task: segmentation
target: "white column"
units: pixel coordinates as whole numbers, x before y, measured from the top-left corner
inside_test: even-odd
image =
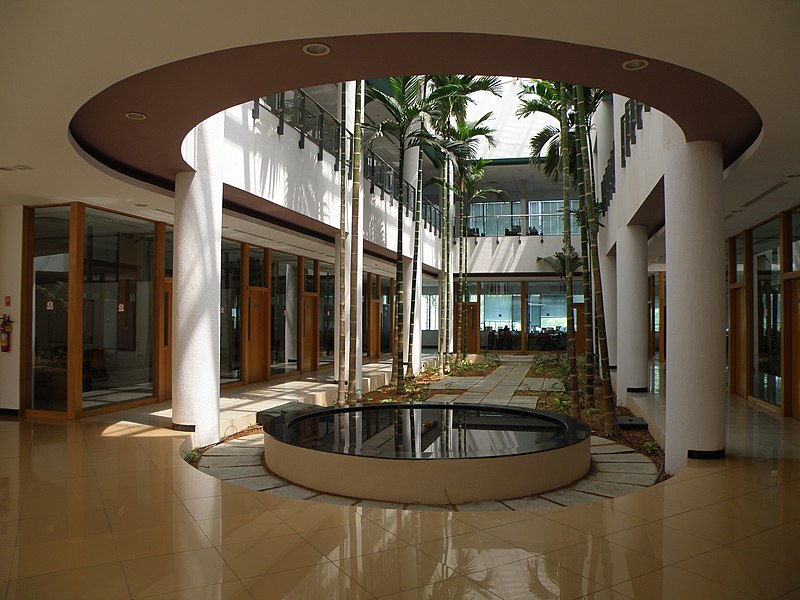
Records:
[[[703,141],[687,143],[674,125],[669,132],[665,126],[665,191],[667,286],[666,302],[669,312],[667,321],[666,428],[666,472],[675,474],[686,464],[687,458],[716,458],[725,453],[725,285],[722,192],[722,156],[720,143]]]
[[[616,256],[609,256],[605,255],[600,257],[599,263],[600,267],[603,286],[603,303],[608,351],[609,366],[613,369],[617,368],[617,293],[617,269]]]
[[[626,396],[628,392],[648,392],[648,290],[647,267],[647,232],[645,226],[628,226],[617,229],[617,309],[622,318],[617,321],[618,364],[617,373],[617,396],[621,405],[626,406]]]
[[[338,380],[339,374],[339,370],[340,352],[339,348],[340,342],[340,320],[339,315],[341,287],[340,258],[341,245],[343,242],[341,235],[337,233],[334,244],[334,305],[335,309],[334,328],[334,379]],[[346,247],[345,270],[344,294],[345,298],[344,304],[345,320],[345,379],[347,379],[348,358],[349,346],[349,321],[350,315],[349,306],[350,266],[349,251],[349,242],[343,241]]]
[[[224,139],[224,115],[220,113],[201,123],[185,141],[184,155],[196,170],[176,175],[173,284],[174,296],[172,316],[173,328],[172,420],[174,428],[194,431],[194,446],[203,446],[219,441],[219,415],[220,289],[222,201],[222,164],[221,155]]]
[[[413,262],[411,258],[404,258],[403,268],[404,274],[404,329],[403,333],[404,363],[411,361],[416,374],[417,370],[414,361],[415,353],[419,361],[419,352],[421,333],[415,323],[415,334],[414,344],[415,348],[409,348],[410,327],[412,290]],[[416,307],[415,322],[419,321],[416,317],[418,316],[421,305],[417,302]],[[418,291],[421,286],[421,281],[418,279]],[[406,368],[404,365],[404,374]]]
[[[366,183],[362,176],[360,191],[359,214],[359,223],[361,224],[362,232],[358,237],[357,260],[357,265],[350,264],[348,269],[355,270],[357,277],[356,320],[357,320],[356,326],[358,334],[356,337],[356,350],[355,355],[356,363],[355,367],[357,387],[360,392],[363,388],[363,346],[365,342],[360,334],[363,330],[364,308],[364,272],[363,251],[364,237],[363,233],[365,196],[364,192]]]

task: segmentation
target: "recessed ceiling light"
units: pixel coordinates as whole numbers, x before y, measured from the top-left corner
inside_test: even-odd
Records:
[[[793,173],[786,176],[788,178],[800,178],[800,173]]]
[[[135,206],[143,208],[146,207],[150,206],[149,205],[145,203],[136,203]]]
[[[312,56],[323,56],[328,54],[331,52],[331,48],[326,44],[319,42],[315,42],[304,45],[302,49],[305,54]]]
[[[127,112],[123,115],[128,119],[136,121],[140,121],[144,120],[148,118],[146,114],[139,112]]]
[[[32,170],[33,168],[27,165],[21,164],[5,166],[0,166],[0,171],[12,172],[13,171],[21,171]]]
[[[636,59],[631,59],[622,63],[622,69],[628,71],[637,71],[642,70],[648,67],[650,63],[648,60],[641,58],[634,58]]]

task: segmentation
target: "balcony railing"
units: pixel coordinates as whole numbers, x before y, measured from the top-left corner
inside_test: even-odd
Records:
[[[259,107],[264,107],[278,118],[277,134],[282,135],[287,123],[300,133],[298,146],[303,149],[307,138],[318,146],[317,160],[322,161],[325,151],[333,157],[335,171],[339,170],[341,134],[341,122],[301,89],[283,92],[262,98],[254,106],[253,117],[257,119]],[[379,193],[382,199],[388,195],[391,206],[399,197],[400,177],[394,168],[375,154],[371,149],[366,148],[362,154],[363,158],[362,173],[364,178],[370,182],[369,191],[373,194]],[[441,230],[441,212],[438,205],[429,199],[423,197],[422,218],[425,227],[439,234]],[[413,217],[414,204],[416,197],[415,187],[404,181],[405,189],[405,215],[399,215],[400,219]],[[345,166],[348,170],[349,177],[352,178],[352,143],[348,143],[349,150]],[[346,129],[347,140],[352,141],[353,133]]]
[[[466,218],[466,235],[471,237],[498,236],[544,236],[563,235],[563,215],[556,213],[527,213],[525,214],[481,216],[471,216]],[[572,233],[576,235],[579,231],[577,219],[573,216],[571,220]]]

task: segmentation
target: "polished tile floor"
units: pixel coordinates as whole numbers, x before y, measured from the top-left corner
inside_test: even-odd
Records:
[[[692,461],[679,476],[635,494],[577,507],[507,512],[429,512],[315,503],[255,492],[214,479],[190,467],[179,456],[185,437],[159,425],[169,421],[168,406],[156,405],[90,421],[63,423],[0,421],[0,598],[108,600],[137,598],[210,600],[335,599],[578,599],[800,599],[800,421],[781,418],[731,397],[728,408],[728,457],[719,461]],[[236,427],[258,408],[279,401],[275,389],[263,387],[234,390],[223,402],[223,429]],[[328,384],[321,380],[280,383],[280,393],[296,395],[305,388],[318,395]],[[639,400],[655,413],[664,400],[656,393]]]

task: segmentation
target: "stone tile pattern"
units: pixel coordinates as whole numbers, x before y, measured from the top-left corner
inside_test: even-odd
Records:
[[[587,476],[567,487],[532,496],[510,500],[480,502],[458,505],[426,506],[424,510],[493,511],[524,510],[582,505],[617,497],[640,491],[654,484],[659,476],[658,469],[650,459],[625,446],[611,443],[603,438],[593,436],[591,448],[592,465]],[[304,488],[271,473],[262,465],[263,434],[255,434],[250,436],[235,439],[217,446],[202,457],[198,468],[205,473],[234,484],[251,489],[281,496],[334,504],[402,509],[415,509],[416,505],[374,501],[337,496]]]

